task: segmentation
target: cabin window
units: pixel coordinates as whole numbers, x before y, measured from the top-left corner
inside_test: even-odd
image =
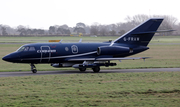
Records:
[[[35,47],[31,47],[30,46],[29,51],[35,51]]]

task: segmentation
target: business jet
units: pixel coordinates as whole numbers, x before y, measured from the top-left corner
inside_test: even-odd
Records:
[[[116,60],[127,60],[142,59],[146,59],[150,57],[127,57],[141,52],[142,52],[149,49],[147,46],[154,35],[155,33],[160,32],[165,32],[163,31],[157,31],[158,27],[159,27],[163,20],[163,18],[151,18],[146,21],[128,32],[116,39],[112,41],[100,43],[82,43],[81,41],[77,43],[64,43],[60,42],[52,43],[36,43],[26,44],[22,46],[14,52],[7,55],[2,58],[5,62],[6,61],[14,63],[25,63],[30,64],[32,73],[36,73],[37,72],[36,68],[34,64],[49,64],[53,67],[59,68],[64,67],[70,67],[77,68],[82,72],[86,71],[87,68],[91,68],[95,72],[99,72],[101,66],[105,66],[107,67],[112,66],[116,66],[116,63],[111,63],[111,61]]]

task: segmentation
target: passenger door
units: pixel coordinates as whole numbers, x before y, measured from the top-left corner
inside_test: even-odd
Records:
[[[50,50],[51,50],[49,46],[41,46],[41,57],[40,62],[43,63],[48,63],[50,60],[51,54]]]

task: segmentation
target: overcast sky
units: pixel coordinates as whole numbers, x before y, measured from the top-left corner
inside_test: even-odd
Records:
[[[50,27],[48,26],[57,25],[61,25],[66,24],[71,27],[76,26],[76,23],[81,22],[86,23],[84,24],[90,25],[94,23],[95,22],[97,22],[101,24],[109,24],[121,22],[125,22],[126,21],[124,19],[128,16],[133,16],[138,14],[155,15],[171,15],[175,17],[179,20],[180,20],[180,1],[176,0],[0,0],[0,24],[12,26],[10,27],[16,27],[19,25],[29,26],[31,28],[38,28],[47,29]]]

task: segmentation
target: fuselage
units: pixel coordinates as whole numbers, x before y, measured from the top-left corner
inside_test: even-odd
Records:
[[[129,46],[121,44],[115,44],[112,46],[116,47],[125,47],[127,51],[123,51],[123,48],[122,49],[120,48],[118,53],[110,54],[108,54],[108,49],[107,51],[107,55],[99,55],[97,54],[97,50],[98,48],[103,46],[106,47],[110,47],[109,45],[112,43],[108,42],[106,43],[37,43],[27,44],[22,46],[16,51],[4,57],[3,60],[16,63],[32,63],[36,64],[41,63],[61,63],[65,62],[70,58],[92,58],[107,57],[111,58],[116,57],[124,57],[138,53],[148,49],[148,47],[144,47],[144,48],[133,45],[134,46]],[[118,50],[114,50],[112,51],[116,51]]]

